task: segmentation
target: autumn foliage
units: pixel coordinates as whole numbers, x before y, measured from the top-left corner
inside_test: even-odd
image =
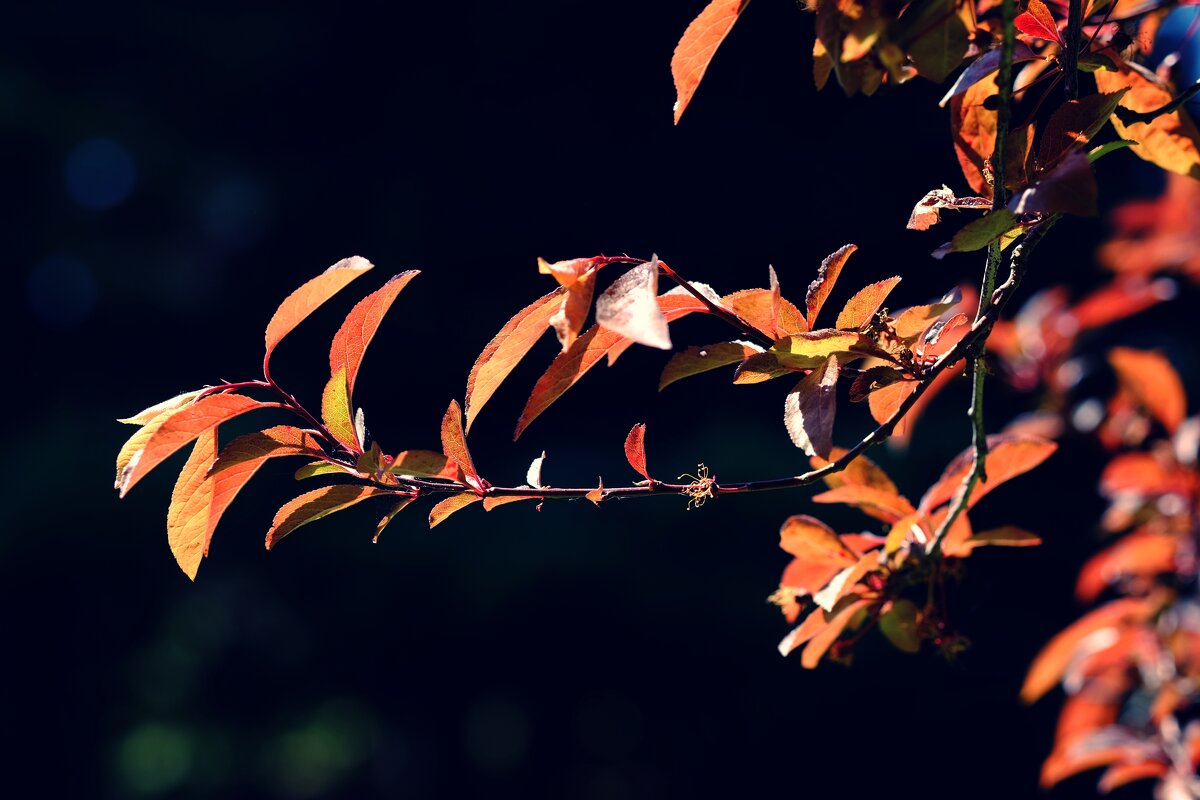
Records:
[[[1178,90],[1167,66],[1146,63],[1158,26],[1175,3],[928,0],[902,4],[868,0],[813,0],[812,76],[819,88],[835,81],[848,95],[870,95],[916,79],[948,84],[940,104],[961,175],[932,175],[907,224],[915,231],[954,226],[932,257],[985,251],[983,280],[931,298],[911,295],[900,275],[864,285],[855,279],[856,247],[849,243],[814,264],[811,284],[784,288],[772,268],[758,285],[735,290],[690,280],[659,256],[599,255],[536,263],[546,292],[520,310],[488,341],[467,376],[463,402],[451,401],[439,424],[439,450],[389,448],[372,438],[353,396],[366,351],[382,320],[418,272],[398,273],[357,301],[331,340],[328,377],[315,414],[271,376],[271,353],[312,312],[373,268],[364,258],[343,259],[287,296],[266,325],[262,378],[197,388],[121,421],[139,426],[117,458],[116,487],[122,495],[177,452],[191,446],[172,495],[167,524],[169,545],[181,569],[194,580],[220,519],[241,489],[269,459],[298,456],[297,481],[325,480],[282,505],[265,535],[268,550],[302,526],[368,500],[380,507],[375,539],[405,508],[427,499],[430,528],[474,504],[488,511],[510,502],[677,495],[692,509],[717,496],[824,484],[779,530],[780,547],[791,557],[771,598],[791,626],[778,648],[811,669],[825,659],[849,663],[856,642],[875,631],[905,654],[931,649],[952,658],[966,647],[965,635],[948,624],[948,586],[979,548],[1036,546],[1051,532],[1004,526],[976,531],[970,514],[991,492],[1017,497],[1022,476],[1052,458],[1066,429],[1086,432],[1110,455],[1098,490],[1110,505],[1101,525],[1113,540],[1082,567],[1075,594],[1094,608],[1049,642],[1030,667],[1021,698],[1033,703],[1061,683],[1067,694],[1054,747],[1042,772],[1046,787],[1084,770],[1102,768],[1102,791],[1141,779],[1156,779],[1160,798],[1198,797],[1200,721],[1188,721],[1200,694],[1200,613],[1196,597],[1200,422],[1188,418],[1186,390],[1173,365],[1159,352],[1117,345],[1105,354],[1114,390],[1104,402],[1072,410],[1076,349],[1091,333],[1171,299],[1176,287],[1167,272],[1197,280],[1200,136],[1184,105],[1199,87]],[[647,455],[647,425],[635,425],[623,443],[629,478],[606,486],[558,487],[546,481],[544,452],[519,481],[493,482],[472,456],[467,435],[486,406],[548,330],[559,350],[534,382],[513,430],[516,439],[601,362],[611,366],[633,345],[664,351],[659,391],[719,370],[735,384],[777,383],[785,433],[808,465],[796,474],[762,481],[718,481],[705,466],[684,477],[662,476]],[[1171,173],[1163,198],[1124,204],[1113,215],[1114,236],[1097,251],[1112,280],[1082,296],[1065,285],[1014,302],[1039,242],[1063,219],[1099,213],[1095,161],[1126,151]],[[885,441],[909,443],[922,410],[946,384],[965,379],[971,383],[970,443],[928,488],[894,480],[862,454]],[[679,124],[719,49],[749,7],[749,0],[712,0],[687,27],[671,59]],[[1040,409],[989,435],[981,415],[985,386],[993,379],[1038,398]],[[723,322],[726,335],[682,346],[674,340],[672,323],[695,313]],[[861,528],[840,533],[819,518],[829,504],[850,506],[864,517]],[[225,442],[217,437],[221,424],[260,410],[265,427]],[[870,418],[870,433],[850,443],[837,422],[850,413]],[[850,299],[831,306],[835,286]]]

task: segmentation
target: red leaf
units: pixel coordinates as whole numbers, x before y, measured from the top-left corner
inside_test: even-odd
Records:
[[[1028,0],[1027,10],[1016,17],[1014,21],[1016,28],[1025,34],[1064,45],[1055,20],[1049,9],[1042,0]]]
[[[447,456],[457,464],[467,478],[467,482],[477,489],[483,488],[483,483],[472,461],[466,442],[466,436],[462,423],[462,411],[456,400],[451,402],[443,418],[441,429],[441,438],[443,450]]]
[[[647,470],[645,448],[644,442],[646,427],[644,423],[633,426],[625,441],[624,448],[627,460],[632,467],[648,481],[654,482]]]
[[[309,523],[356,504],[368,498],[384,496],[395,497],[395,493],[382,488],[369,486],[340,484],[320,488],[300,496],[282,506],[276,514],[271,527],[266,537],[266,549],[270,550],[283,538],[293,531]]]
[[[144,429],[154,427],[138,449],[132,453],[118,477],[116,487],[122,497],[143,477],[161,462],[207,431],[214,429],[220,424],[248,411],[265,408],[277,408],[280,404],[263,402],[236,394],[216,394],[204,397],[189,406],[160,416],[161,424],[153,422]]]
[[[267,326],[265,336],[266,350],[264,358],[264,372],[267,372],[271,354],[280,341],[316,309],[353,280],[371,269],[374,265],[357,255],[335,263],[323,273],[307,282],[297,289],[284,300],[273,315]]]
[[[677,96],[674,108],[674,122],[677,124],[701,81],[716,51],[750,0],[713,0],[689,25],[675,49],[671,64]]]
[[[810,284],[806,293],[807,321],[810,329],[815,330],[815,321],[817,316],[835,285],[840,273],[851,255],[857,250],[857,246],[849,243],[833,253],[824,260],[819,269],[817,278]]]
[[[468,432],[476,416],[500,385],[532,347],[543,335],[563,296],[563,290],[557,290],[542,297],[513,316],[488,344],[477,359],[468,378],[465,402],[466,410],[466,429]]]

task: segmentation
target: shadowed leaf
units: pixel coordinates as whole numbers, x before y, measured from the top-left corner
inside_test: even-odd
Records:
[[[484,486],[470,456],[466,441],[466,436],[462,422],[462,412],[458,402],[452,400],[442,420],[441,433],[442,446],[446,456],[455,462],[473,486],[479,488]]]
[[[451,515],[468,506],[483,499],[480,495],[472,493],[461,493],[449,497],[437,503],[431,510],[429,516],[429,526],[431,530]]]
[[[1182,109],[1158,116],[1150,122],[1123,123],[1120,108],[1135,112],[1152,112],[1172,101],[1172,89],[1157,83],[1153,77],[1142,74],[1126,63],[1119,71],[1101,70],[1093,74],[1100,92],[1111,93],[1128,87],[1127,92],[1121,97],[1118,110],[1111,119],[1119,138],[1138,142],[1130,148],[1141,158],[1169,171],[1200,179],[1200,134],[1188,113]]]
[[[816,455],[827,457],[832,447],[832,435],[836,409],[836,385],[839,374],[838,357],[830,355],[823,364],[798,383],[785,399],[784,422],[792,442],[810,456]]]
[[[815,330],[815,321],[817,316],[834,287],[839,276],[849,258],[857,249],[857,245],[847,244],[824,259],[819,269],[817,278],[809,285],[806,295],[807,320],[809,328]]]
[[[701,346],[694,346],[673,355],[664,368],[659,381],[659,391],[678,380],[742,361],[751,355],[762,352],[761,348],[751,343],[738,341]]]
[[[1182,382],[1173,366],[1160,352],[1135,350],[1130,348],[1114,348],[1109,353],[1109,361],[1115,371],[1122,386],[1147,412],[1170,432],[1174,433],[1186,416],[1186,395]]]

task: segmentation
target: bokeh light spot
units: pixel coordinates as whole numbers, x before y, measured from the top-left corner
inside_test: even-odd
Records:
[[[136,166],[128,149],[116,141],[108,138],[98,137],[88,139],[76,145],[68,155],[65,164],[65,179],[67,191],[72,200],[83,207],[95,210],[105,210],[115,207],[127,199],[132,192],[136,181]]]
[[[175,727],[156,723],[150,723],[136,727],[123,738],[118,747],[116,757],[116,769],[122,783],[135,794],[152,795],[165,793],[179,786],[187,776],[192,763],[192,744],[187,734]]]

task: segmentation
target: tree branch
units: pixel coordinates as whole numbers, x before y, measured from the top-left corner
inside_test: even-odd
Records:
[[[1068,17],[1062,61],[1062,70],[1064,74],[1064,89],[1068,100],[1074,100],[1078,98],[1078,59],[1081,47],[1082,31],[1082,0],[1069,0]]]

